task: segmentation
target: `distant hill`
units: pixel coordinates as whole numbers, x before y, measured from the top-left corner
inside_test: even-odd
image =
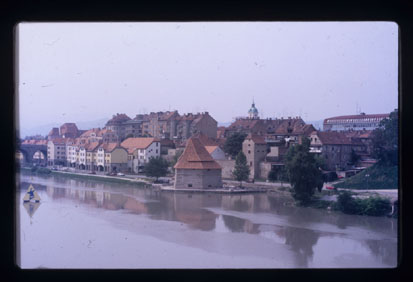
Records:
[[[231,124],[233,123],[231,122],[218,122],[218,127],[223,126],[227,127]]]
[[[39,134],[43,136],[46,136],[50,131],[53,127],[59,127],[64,123],[48,123],[50,124],[41,125],[36,127],[30,128],[21,128],[20,131],[20,135],[22,139],[26,136],[31,136]],[[78,128],[82,130],[94,128],[99,128],[97,127],[103,128],[108,120],[110,119],[108,118],[102,118],[104,119],[100,119],[91,121],[81,121],[75,122]]]

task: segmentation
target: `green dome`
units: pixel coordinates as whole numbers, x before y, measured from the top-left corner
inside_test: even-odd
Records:
[[[247,112],[250,114],[258,114],[258,110],[255,108],[255,104],[253,103],[249,111]]]

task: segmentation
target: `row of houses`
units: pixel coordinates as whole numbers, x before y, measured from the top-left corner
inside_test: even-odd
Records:
[[[47,158],[49,166],[61,165],[82,170],[92,171],[111,172],[115,171],[120,172],[137,172],[144,164],[148,162],[151,157],[158,157],[161,153],[161,149],[160,140],[153,138],[129,138],[120,143],[118,142],[104,142],[100,140],[96,141],[93,139],[89,140],[85,140],[81,138],[55,138],[47,142]]]

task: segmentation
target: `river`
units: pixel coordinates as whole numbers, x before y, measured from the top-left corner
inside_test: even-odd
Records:
[[[73,179],[63,176],[33,176],[20,173],[17,185],[17,262],[23,269],[38,268],[88,268],[92,269],[103,268],[128,269],[143,268],[377,268],[397,267],[397,220],[392,218],[347,215],[331,211],[289,206],[290,198],[262,193],[234,195],[160,192],[143,185],[107,183],[101,181]],[[23,203],[22,199],[30,183],[34,185],[41,199],[40,203]]]

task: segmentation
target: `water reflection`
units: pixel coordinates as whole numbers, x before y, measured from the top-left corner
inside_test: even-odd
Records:
[[[308,267],[308,262],[312,259],[313,255],[313,247],[317,242],[319,238],[319,233],[312,230],[300,228],[285,227],[284,234],[286,239],[285,244],[289,245],[295,253],[295,260],[297,267]]]
[[[30,218],[32,218],[34,214],[39,207],[40,206],[40,202],[24,202],[23,205],[28,214]]]
[[[227,228],[233,232],[244,232],[252,234],[256,234],[260,233],[259,226],[258,224],[254,224],[251,222],[247,220],[233,216],[225,215],[222,216],[225,225]]]
[[[220,232],[257,234],[268,239],[274,244],[286,245],[293,253],[295,267],[308,267],[313,259],[314,253],[314,248],[323,236],[343,236],[347,234],[354,236],[353,241],[362,242],[373,256],[377,258],[386,265],[393,265],[397,254],[397,223],[394,219],[354,216],[314,209],[294,207],[290,204],[291,198],[261,194],[238,195],[216,194],[186,193],[161,192],[125,184],[101,183],[92,181],[76,180],[61,177],[37,178],[38,183],[35,184],[36,190],[44,191],[51,200],[64,202],[67,198],[81,205],[108,210],[122,210],[122,212],[146,216],[154,220],[162,220],[179,222],[193,229],[210,232],[215,231],[221,227]],[[39,207],[40,203],[24,206],[31,218]],[[22,181],[20,187],[21,191],[25,191],[30,183]],[[365,240],[368,232],[375,233],[375,238]],[[394,238],[391,240],[376,239],[379,235],[384,238]]]
[[[395,241],[389,240],[384,240],[380,241],[376,240],[366,240],[366,243],[370,250],[373,255],[374,255],[381,260],[384,264],[391,265],[394,263],[394,260],[397,256],[397,244]]]

